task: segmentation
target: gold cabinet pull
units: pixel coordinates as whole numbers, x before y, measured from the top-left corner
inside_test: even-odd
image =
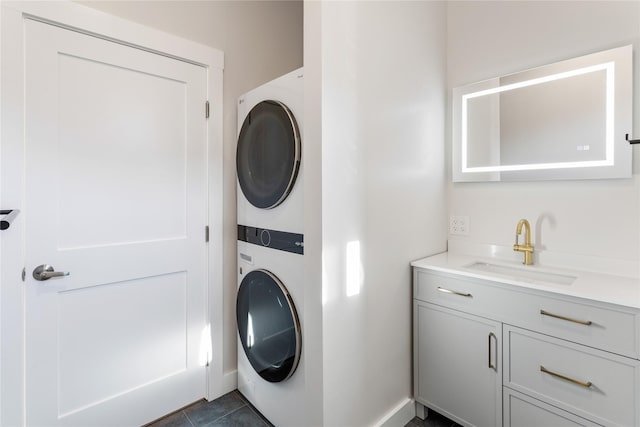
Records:
[[[544,367],[541,364],[540,369],[541,373],[542,372],[561,379],[581,386],[586,388],[590,388],[593,384],[592,382],[585,382],[574,379],[554,372],[548,370]]]
[[[553,317],[559,319],[576,323],[587,326],[592,325],[592,321],[587,321],[575,319],[555,314],[548,312],[544,310],[540,310],[540,314],[543,315]]]
[[[465,297],[472,297],[472,294],[468,293],[464,293],[440,287],[437,287],[437,290],[441,292],[457,295]]]

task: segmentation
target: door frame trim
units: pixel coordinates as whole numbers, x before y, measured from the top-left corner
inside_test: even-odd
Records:
[[[126,20],[71,2],[41,2],[3,1],[0,5],[0,95],[0,208],[24,210],[24,74],[24,23],[26,19],[33,19],[202,66],[207,70],[207,95],[210,105],[210,116],[207,122],[207,144],[208,216],[210,232],[208,251],[208,320],[210,325],[212,353],[208,371],[206,398],[212,400],[233,389],[236,385],[223,371],[223,212],[222,196],[223,192],[223,80],[224,54],[219,50]],[[24,216],[19,215],[9,229],[1,231],[0,246],[0,358],[0,425],[25,425],[25,301],[24,284],[21,280],[25,250]]]

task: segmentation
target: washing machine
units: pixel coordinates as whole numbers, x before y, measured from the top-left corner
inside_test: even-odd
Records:
[[[303,305],[303,258],[300,254],[279,250],[240,240],[238,244],[238,292],[236,302],[236,315],[238,330],[238,389],[270,422],[279,427],[298,427],[306,424],[305,403],[305,364],[303,348],[304,330],[300,309]],[[280,241],[299,238],[292,236],[279,236]],[[253,230],[249,228],[246,232],[251,235]],[[289,246],[295,246],[295,241],[291,241]]]
[[[303,233],[303,166],[302,151],[303,69],[298,69],[263,85],[241,96],[238,101],[238,142],[236,156],[236,167],[238,180],[237,203],[237,224],[272,230]]]
[[[238,182],[237,204],[238,214],[238,289],[236,301],[236,316],[238,332],[238,389],[264,416],[278,427],[305,425],[305,385],[302,317],[299,308],[304,305],[303,264],[304,240],[303,232],[302,155],[302,139],[303,75],[299,69],[255,89],[240,97],[238,103],[238,143],[236,159]]]

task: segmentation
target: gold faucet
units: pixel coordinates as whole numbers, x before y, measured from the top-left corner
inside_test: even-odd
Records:
[[[524,259],[523,264],[528,265],[533,264],[532,259],[532,255],[534,251],[534,248],[531,243],[531,230],[529,222],[525,219],[522,219],[517,223],[515,243],[512,250],[522,252],[524,253]],[[518,237],[522,232],[523,225],[525,229],[525,241],[524,245],[520,245],[518,241]]]

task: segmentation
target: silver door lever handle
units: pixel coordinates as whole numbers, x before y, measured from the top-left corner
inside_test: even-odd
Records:
[[[53,277],[58,277],[67,276],[71,273],[67,272],[54,271],[54,267],[50,265],[44,264],[36,267],[33,272],[33,278],[39,281],[44,281],[49,279]]]

